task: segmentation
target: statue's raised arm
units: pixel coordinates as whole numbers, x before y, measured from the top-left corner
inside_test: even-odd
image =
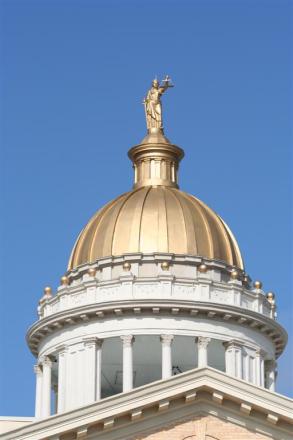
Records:
[[[145,107],[146,120],[147,126],[148,131],[155,131],[154,129],[161,130],[163,129],[162,116],[162,110],[161,95],[169,88],[174,86],[171,83],[171,79],[167,75],[164,80],[163,79],[161,83],[156,79],[153,80],[151,89],[148,92],[146,97],[145,97],[143,102]]]

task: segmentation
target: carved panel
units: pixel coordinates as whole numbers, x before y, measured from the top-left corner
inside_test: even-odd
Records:
[[[84,304],[85,297],[85,293],[83,291],[82,293],[78,293],[74,295],[72,295],[70,299],[71,299],[71,303],[74,305],[77,305]]]
[[[251,298],[243,297],[242,295],[241,302],[241,306],[247,309],[252,310],[253,310],[253,300],[249,299]]]
[[[210,299],[212,302],[221,303],[231,303],[231,296],[228,292],[217,290],[212,290],[210,293]]]
[[[160,288],[158,284],[157,283],[155,284],[135,284],[134,287],[134,297],[141,297],[153,295],[156,293],[157,293],[159,297],[160,293]]]
[[[182,285],[174,284],[173,290],[174,294],[174,296],[178,296],[180,299],[180,296],[186,295],[189,296],[193,295],[195,293],[195,289],[194,286]]]
[[[96,298],[98,301],[103,297],[107,300],[112,297],[118,295],[120,291],[120,287],[116,285],[117,286],[104,287],[99,289],[96,294]]]
[[[53,304],[52,303],[49,311],[48,309],[48,314],[53,314],[59,312],[60,308],[60,303],[59,301]]]

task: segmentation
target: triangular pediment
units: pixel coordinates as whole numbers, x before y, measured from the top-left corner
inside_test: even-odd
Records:
[[[205,440],[265,440],[270,438],[277,440],[292,440],[293,416],[293,407],[292,400],[210,368],[202,368],[193,370],[137,388],[126,393],[122,393],[65,413],[56,415],[0,436],[0,440],[74,440],[78,439],[109,440]]]

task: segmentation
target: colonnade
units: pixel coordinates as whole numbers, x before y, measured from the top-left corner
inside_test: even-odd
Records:
[[[82,353],[82,382],[79,392],[72,391],[68,384],[76,380],[68,368],[68,346],[59,347],[57,354],[58,362],[57,402],[56,409],[57,413],[61,413],[73,407],[89,404],[101,399],[102,351],[103,340],[94,337],[82,339],[82,348],[70,353],[71,357],[70,361],[78,364],[78,358],[73,358],[74,353]],[[225,371],[232,376],[246,380],[258,386],[266,387],[272,391],[275,389],[276,365],[275,361],[264,361],[264,351],[243,346],[239,341],[232,340],[224,343],[225,351]],[[39,359],[39,363],[35,366],[36,380],[36,396],[35,415],[37,419],[49,417],[51,413],[52,363],[52,358],[46,356]],[[123,356],[122,363],[122,387],[124,393],[134,388],[133,377],[133,346],[136,338],[132,335],[121,335]],[[172,375],[172,343],[175,336],[163,333],[160,337],[161,345],[161,379],[169,379]],[[198,363],[194,367],[203,368],[208,366],[208,348],[211,338],[200,336],[195,339]],[[69,396],[70,391],[74,394]]]

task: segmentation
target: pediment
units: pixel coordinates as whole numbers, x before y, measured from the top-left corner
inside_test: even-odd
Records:
[[[56,415],[0,436],[1,440],[123,440],[255,440],[292,440],[293,414],[292,400],[288,398],[269,391],[210,368],[202,368],[193,370],[137,388],[128,392],[109,397],[92,404],[61,414]]]

